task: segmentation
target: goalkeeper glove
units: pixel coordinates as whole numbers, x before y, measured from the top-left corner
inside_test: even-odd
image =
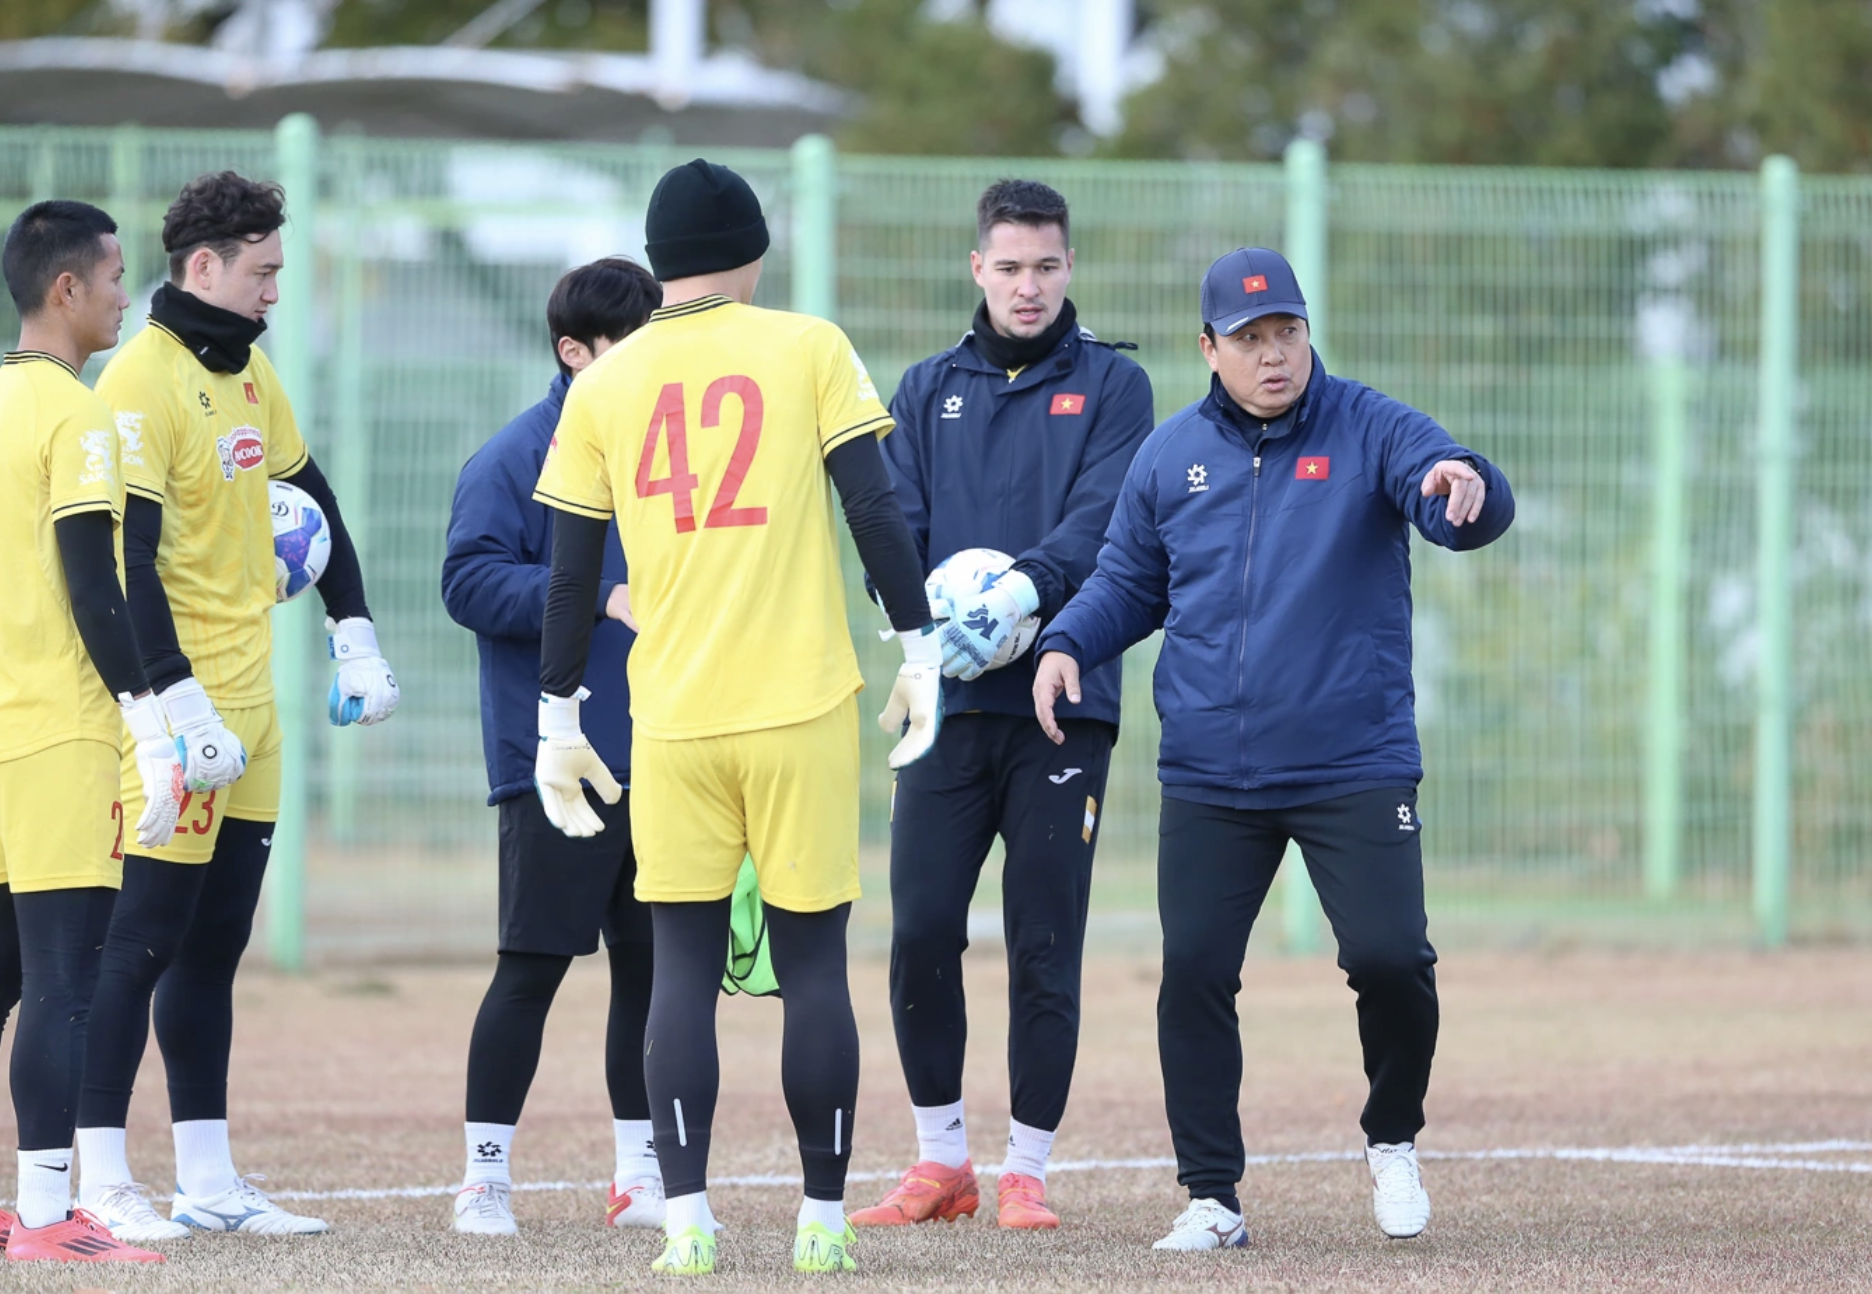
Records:
[[[940,642],[934,624],[922,630],[898,634],[905,656],[878,724],[887,733],[904,733],[888,757],[889,768],[896,771],[922,757],[932,748],[941,726],[942,706],[940,663]]]
[[[234,782],[243,774],[249,758],[240,739],[228,729],[198,681],[191,677],[169,686],[158,697],[184,768],[184,786],[188,792],[211,792]]]
[[[538,712],[539,741],[535,769],[535,786],[550,823],[569,837],[590,837],[604,830],[604,824],[585,796],[580,780],[588,781],[606,805],[618,804],[623,790],[581,732],[579,713],[580,702],[591,694],[582,686],[570,699],[541,693]]]
[[[133,699],[127,692],[118,696],[124,719],[135,745],[135,757],[146,805],[134,829],[139,845],[152,849],[167,845],[172,838],[186,793],[182,739],[171,738],[158,697],[151,693]]]
[[[370,726],[388,719],[395,711],[400,699],[400,690],[378,646],[372,621],[358,616],[335,622],[328,617],[325,622],[328,633],[328,648],[331,658],[338,662],[338,669],[328,695],[329,720],[334,727],[356,723]]]
[[[1038,613],[1039,594],[1031,579],[1018,571],[1011,570],[987,576],[980,591],[951,599],[952,617],[941,625],[943,675],[969,681],[981,676],[1024,618]]]

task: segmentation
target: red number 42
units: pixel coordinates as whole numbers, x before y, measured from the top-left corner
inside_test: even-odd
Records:
[[[676,531],[688,534],[696,529],[694,493],[700,488],[700,478],[690,470],[684,390],[681,383],[668,383],[662,388],[645,436],[636,475],[636,492],[641,499],[669,493],[673,502]],[[702,400],[701,425],[706,430],[720,426],[723,400],[732,394],[740,401],[742,412],[740,432],[719,488],[703,522],[705,528],[767,525],[768,515],[766,507],[734,507],[758,447],[765,410],[761,390],[751,378],[737,375],[718,378],[707,387]],[[660,435],[667,445],[669,475],[658,478],[652,475]]]

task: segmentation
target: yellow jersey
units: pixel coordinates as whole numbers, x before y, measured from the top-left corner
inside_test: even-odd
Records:
[[[269,361],[257,347],[243,371],[227,375],[206,369],[177,336],[152,320],[111,359],[99,379],[98,392],[115,411],[126,490],[162,504],[164,514],[156,567],[174,617],[179,645],[208,696],[220,707],[246,708],[272,700],[270,613],[276,602],[274,553],[267,481],[293,475],[309,458],[289,402]]]
[[[108,511],[120,524],[124,496],[111,409],[61,360],[41,352],[14,352],[0,361],[0,555],[0,713],[0,761],[16,759],[69,740],[92,739],[118,750],[124,721],[78,634],[53,526],[56,519],[89,511]],[[117,529],[118,579],[122,580],[121,525]]]
[[[831,484],[822,458],[856,436],[885,436],[894,425],[856,352],[838,326],[809,316],[758,308],[713,295],[664,309],[580,374],[571,386],[534,497],[549,506],[598,520],[615,516],[629,564],[633,614],[641,627],[628,664],[632,716],[638,732],[667,741],[801,724],[829,711],[863,686],[847,624]]]

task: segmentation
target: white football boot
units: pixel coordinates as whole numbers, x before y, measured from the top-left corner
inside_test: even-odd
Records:
[[[189,1226],[162,1217],[152,1205],[147,1186],[132,1182],[81,1190],[78,1205],[91,1213],[120,1241],[135,1245],[186,1238],[191,1234]]]
[[[454,1231],[466,1234],[495,1235],[510,1235],[518,1233],[512,1209],[510,1185],[498,1182],[483,1182],[461,1188],[454,1199]]]
[[[259,1177],[242,1177],[233,1188],[222,1193],[197,1199],[178,1194],[173,1201],[171,1215],[174,1221],[196,1230],[273,1236],[319,1234],[329,1230],[328,1224],[320,1219],[292,1214],[275,1203],[254,1183]]]
[[[628,1178],[620,1187],[615,1180],[610,1188],[607,1206],[607,1223],[613,1227],[660,1229],[665,1225],[666,1203],[660,1174],[650,1173]]]
[[[1424,1231],[1431,1214],[1430,1200],[1422,1184],[1416,1151],[1412,1143],[1382,1144],[1367,1146],[1366,1158],[1373,1186],[1374,1215],[1382,1231],[1391,1238],[1412,1238]]]
[[[1234,1212],[1212,1198],[1195,1199],[1174,1222],[1171,1231],[1152,1246],[1155,1250],[1178,1251],[1198,1251],[1249,1246],[1249,1239],[1243,1214]]]

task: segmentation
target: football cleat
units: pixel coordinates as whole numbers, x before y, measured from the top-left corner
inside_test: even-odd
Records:
[[[163,1263],[165,1259],[162,1254],[132,1247],[115,1238],[104,1224],[86,1210],[74,1209],[67,1219],[40,1228],[26,1228],[14,1218],[5,1254],[9,1261],[35,1261]]]
[[[959,1217],[972,1217],[980,1207],[979,1183],[970,1161],[956,1169],[930,1160],[914,1165],[903,1174],[900,1181],[878,1205],[856,1211],[850,1215],[849,1224],[858,1227],[908,1225],[936,1220],[951,1221]]]
[[[848,1219],[841,1233],[836,1235],[821,1223],[811,1223],[798,1227],[794,1252],[794,1266],[797,1271],[810,1273],[849,1272],[857,1270],[851,1251],[857,1237]]]
[[[259,1177],[242,1177],[233,1188],[217,1195],[193,1199],[178,1193],[172,1204],[172,1220],[196,1230],[272,1236],[318,1234],[328,1231],[328,1224],[320,1219],[292,1214],[276,1204],[254,1184]]]
[[[150,1202],[148,1188],[141,1183],[114,1184],[94,1191],[87,1189],[81,1191],[80,1205],[105,1226],[117,1240],[133,1244],[182,1239],[192,1234],[189,1227],[161,1216]]]
[[[661,1178],[653,1173],[631,1178],[621,1187],[614,1181],[610,1188],[606,1216],[607,1225],[623,1228],[656,1228],[665,1225],[666,1209]]]
[[[663,1275],[708,1275],[714,1272],[717,1246],[715,1235],[703,1227],[691,1227],[676,1235],[667,1237],[665,1252],[652,1263],[652,1271]]]
[[[1366,1158],[1373,1186],[1373,1201],[1375,1218],[1382,1231],[1391,1238],[1413,1238],[1425,1229],[1431,1213],[1430,1199],[1423,1187],[1414,1143],[1376,1144],[1367,1147]]]
[[[1061,1223],[1058,1216],[1046,1206],[1044,1181],[1030,1176],[1016,1173],[1002,1173],[998,1183],[998,1224],[1004,1229],[1057,1229]]]
[[[4,1255],[11,1231],[16,1222],[16,1215],[6,1209],[0,1209],[0,1255]]]
[[[1249,1240],[1244,1217],[1212,1198],[1195,1199],[1175,1221],[1170,1232],[1153,1244],[1153,1250],[1184,1252],[1247,1247]]]
[[[457,1233],[485,1235],[510,1235],[518,1233],[512,1210],[510,1185],[498,1182],[481,1182],[461,1189],[455,1196],[453,1228]]]

